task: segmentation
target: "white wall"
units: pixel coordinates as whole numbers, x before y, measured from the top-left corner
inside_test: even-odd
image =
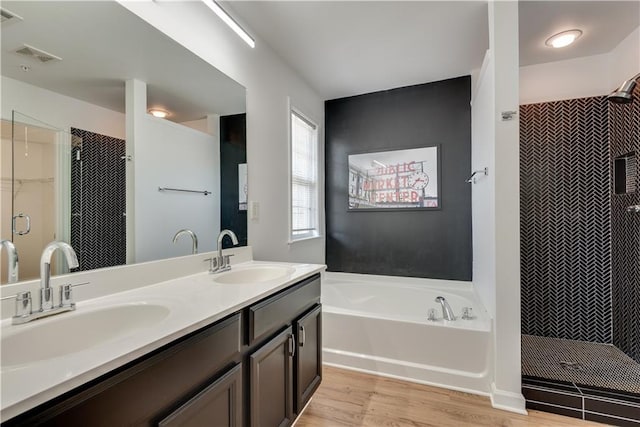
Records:
[[[133,168],[133,185],[128,184],[127,191],[133,193],[133,198],[129,198],[129,203],[133,202],[135,214],[128,223],[135,236],[135,263],[184,255],[191,253],[191,239],[184,235],[173,245],[172,238],[177,231],[184,228],[192,230],[198,236],[200,253],[215,250],[220,221],[220,160],[219,137],[147,114],[146,87],[144,81],[127,81],[127,153],[133,155],[133,162],[128,164],[128,168]],[[177,192],[160,192],[158,187],[210,191],[211,195]],[[127,234],[131,234],[129,227]]]
[[[250,48],[201,2],[120,2],[127,8],[247,88],[247,148],[249,200],[260,202],[260,216],[258,220],[250,220],[248,226],[249,244],[253,246],[255,259],[324,263],[324,238],[317,239],[288,245],[288,117],[287,96],[306,115],[317,123],[324,124],[324,102],[305,81],[282,61],[261,39],[257,38],[255,50]],[[324,212],[324,194],[321,188],[321,211]],[[320,166],[325,161],[321,155]],[[320,176],[320,183],[325,180]],[[324,138],[321,133],[319,140]]]
[[[532,65],[520,68],[520,104],[527,104],[585,97],[600,96],[608,94],[621,84],[625,80],[631,78],[640,71],[640,27],[630,34],[609,53],[554,62]]]
[[[632,77],[640,72],[640,26],[617,45],[618,46],[609,53],[609,89],[607,94],[615,89],[624,81]]]
[[[474,261],[474,284],[493,318],[494,339],[493,352],[493,376],[491,400],[494,407],[525,414],[525,402],[521,393],[520,322],[520,267],[519,204],[519,126],[517,117],[507,122],[501,119],[501,112],[518,110],[518,57],[518,2],[489,2],[489,17],[490,47],[481,70],[474,78],[472,106],[472,162],[474,171],[489,166],[489,176],[480,178],[472,188],[473,255]]]
[[[609,92],[613,89],[609,84],[607,75],[608,71],[608,54],[600,55],[526,66],[520,68],[520,104],[526,104],[595,96],[599,96]]]
[[[495,109],[494,113],[495,129],[495,214],[496,232],[495,237],[496,277],[495,346],[494,350],[495,370],[495,379],[492,392],[492,404],[497,407],[519,412],[525,412],[525,402],[521,392],[521,325],[520,292],[519,161],[519,123],[518,116],[512,121],[501,121],[501,111],[518,111],[519,101],[519,58],[518,29],[518,2],[498,2],[489,3],[494,12],[494,24],[491,47],[495,57]]]
[[[474,286],[488,311],[493,318],[495,314],[495,216],[495,123],[494,119],[495,103],[495,65],[491,51],[487,51],[481,69],[474,80],[472,100],[472,170],[481,170],[488,166],[489,170],[489,176],[480,176],[472,188],[472,202],[473,280]]]
[[[1,80],[2,99],[1,110],[1,117],[6,120],[11,120],[11,111],[15,110],[21,113],[68,132],[73,127],[121,139],[125,139],[125,118],[124,114],[110,110],[70,97],[3,76]]]

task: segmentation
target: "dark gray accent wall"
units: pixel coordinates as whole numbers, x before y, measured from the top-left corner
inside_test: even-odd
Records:
[[[220,141],[221,179],[221,229],[230,229],[235,233],[241,246],[247,246],[247,210],[239,211],[239,186],[238,165],[246,162],[246,114],[233,115],[220,117]],[[230,239],[223,239],[223,248],[227,248],[232,246]]]
[[[640,308],[640,213],[628,213],[627,207],[640,204],[640,179],[636,169],[635,180],[635,192],[626,194],[613,194],[611,202],[612,262],[613,334],[613,343],[640,364],[640,321],[638,315]],[[635,90],[635,101],[631,104],[621,105],[609,104],[609,120],[611,151],[612,159],[630,153],[634,153],[636,164],[640,164],[640,85]]]
[[[325,101],[325,144],[326,260],[329,271],[460,280],[472,280],[471,185],[465,182],[471,170],[471,84],[469,76],[329,101]],[[440,147],[441,210],[347,211],[348,154],[426,147],[435,145]]]
[[[531,335],[606,343],[612,343],[611,272],[611,167],[608,130],[608,103],[604,97],[592,97],[526,105],[520,106],[521,274],[522,333]]]
[[[122,158],[127,153],[125,140],[71,127],[71,134],[82,139],[81,143],[75,137],[71,155],[71,244],[78,256],[79,266],[78,271],[121,265],[126,263],[126,161]]]

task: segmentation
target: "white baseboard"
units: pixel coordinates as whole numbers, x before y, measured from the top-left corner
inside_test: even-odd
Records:
[[[527,415],[526,406],[526,402],[522,394],[496,389],[495,383],[491,383],[491,391],[490,395],[492,407],[503,410],[520,414]]]

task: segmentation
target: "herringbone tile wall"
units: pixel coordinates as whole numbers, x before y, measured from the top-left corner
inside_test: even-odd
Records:
[[[523,334],[606,343],[612,343],[611,264],[611,166],[608,125],[608,103],[603,96],[526,105],[520,106],[521,251],[522,329]]]
[[[612,263],[613,343],[640,364],[640,220],[640,214],[626,212],[628,206],[640,204],[640,179],[636,172],[636,192],[628,194],[614,194],[611,201],[612,223]],[[640,164],[640,85],[635,90],[635,101],[631,104],[619,105],[609,104],[610,141],[612,158],[634,152],[636,164]]]
[[[80,266],[79,271],[126,264],[126,161],[120,158],[126,154],[126,145],[124,140],[103,135],[80,129],[72,128],[72,135],[79,138],[75,141],[72,151],[71,182],[71,244],[77,252]]]

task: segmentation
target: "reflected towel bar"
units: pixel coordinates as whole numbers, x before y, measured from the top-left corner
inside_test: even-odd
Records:
[[[202,191],[203,190],[192,190],[182,189],[172,188],[162,187],[158,187],[158,191],[170,191],[181,192],[198,193],[203,194],[206,196],[213,193],[206,190]]]

